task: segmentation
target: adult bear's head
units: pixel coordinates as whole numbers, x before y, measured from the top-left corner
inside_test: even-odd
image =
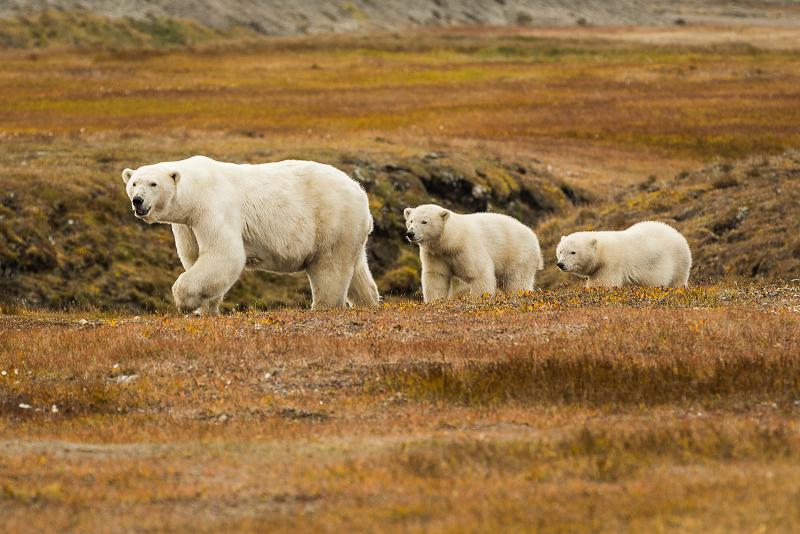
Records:
[[[449,210],[433,204],[428,204],[419,206],[415,208],[405,208],[404,213],[407,228],[406,239],[410,242],[416,244],[432,243],[438,241],[444,230],[445,224],[451,214]]]
[[[126,191],[131,202],[132,208],[136,216],[149,224],[168,220],[170,215],[170,209],[176,196],[177,186],[181,178],[180,172],[176,169],[167,164],[156,164],[141,167],[135,171],[127,168],[122,172],[122,178],[126,186]]]

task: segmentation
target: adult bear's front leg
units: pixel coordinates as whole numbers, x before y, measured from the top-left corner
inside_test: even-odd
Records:
[[[206,313],[212,313],[218,310],[219,303],[227,292],[239,278],[244,268],[246,258],[241,235],[232,232],[216,231],[212,242],[204,243],[198,236],[199,254],[197,261],[185,272],[179,276],[172,288],[175,304],[182,313],[190,313],[200,308]]]

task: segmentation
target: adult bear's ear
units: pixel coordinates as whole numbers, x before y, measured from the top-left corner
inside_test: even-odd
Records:
[[[122,173],[122,179],[125,184],[127,184],[134,172],[131,168],[126,168]]]
[[[181,175],[178,171],[173,171],[169,173],[170,179],[171,177],[176,185],[180,180],[181,176]]]
[[[566,236],[562,235],[560,239],[560,241],[563,241],[564,240]]]
[[[442,212],[440,212],[440,216],[443,220],[447,220],[450,215],[450,212],[447,210],[442,210]]]
[[[594,238],[589,242],[589,246],[593,248],[596,248],[597,243],[597,239],[595,238]]]
[[[412,211],[412,208],[408,207],[404,209],[404,218],[408,219]]]

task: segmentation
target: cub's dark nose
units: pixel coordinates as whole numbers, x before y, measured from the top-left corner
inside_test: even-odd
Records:
[[[132,199],[132,203],[135,208],[137,208],[141,207],[144,201],[141,197],[137,196],[136,196]]]
[[[406,234],[405,234],[407,238],[412,239],[413,239],[415,235],[414,232],[409,230]]]
[[[565,266],[563,262],[559,262],[558,261],[557,266],[560,270],[564,270]]]

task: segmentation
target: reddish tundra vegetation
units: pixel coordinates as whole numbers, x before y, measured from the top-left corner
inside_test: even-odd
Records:
[[[143,50],[136,38],[98,51],[65,46],[0,50],[0,523],[5,531],[271,530],[526,531],[795,531],[800,521],[800,320],[799,81],[798,33],[790,28],[614,28],[418,30],[411,34],[236,40],[166,25],[133,29],[152,34],[156,47]],[[239,162],[301,157],[337,163],[366,186],[376,224],[370,258],[386,302],[378,309],[309,311],[305,277],[245,276],[232,293],[222,318],[179,317],[169,301],[169,287],[180,271],[168,227],[147,227],[133,219],[119,176],[121,169],[197,153]],[[422,305],[416,250],[401,241],[403,207],[432,200],[458,210],[490,209],[517,215],[540,233],[547,267],[535,292]],[[553,267],[553,249],[560,235],[579,229],[620,228],[645,217],[670,221],[688,236],[696,260],[689,289],[586,290]],[[78,40],[91,31],[114,31],[87,23],[57,37]],[[188,46],[173,30],[201,40]]]
[[[0,475],[4,526],[14,531],[32,528],[137,529],[340,529],[456,530],[537,527],[544,530],[598,529],[791,530],[798,520],[800,342],[800,288],[769,286],[759,289],[711,286],[686,290],[560,290],[430,305],[402,300],[375,310],[323,311],[286,310],[211,318],[88,316],[30,313],[3,318],[0,339],[2,401]]]

